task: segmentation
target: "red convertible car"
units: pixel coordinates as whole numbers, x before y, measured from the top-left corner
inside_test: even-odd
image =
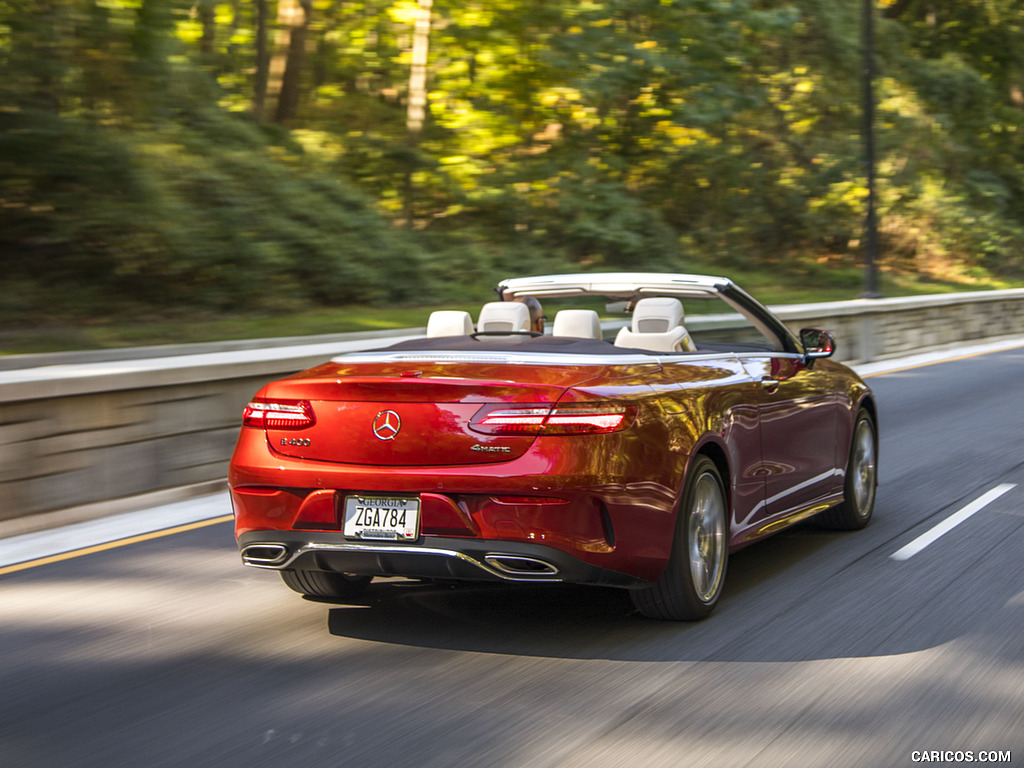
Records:
[[[826,332],[808,328],[795,335],[766,309],[726,278],[675,274],[613,273],[531,277],[505,280],[473,324],[469,312],[434,312],[425,337],[339,358],[263,387],[244,410],[242,430],[230,465],[230,487],[242,560],[249,566],[278,570],[289,587],[314,599],[354,599],[375,576],[507,582],[565,582],[626,587],[639,613],[658,619],[693,620],[709,615],[721,595],[730,553],[812,515],[831,528],[860,529],[872,518],[877,480],[877,412],[871,390],[851,370],[831,360],[834,339]],[[542,304],[554,317],[549,327],[538,321]]]

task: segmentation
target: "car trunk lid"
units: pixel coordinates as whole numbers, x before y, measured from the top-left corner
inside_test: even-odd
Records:
[[[258,395],[263,400],[308,401],[316,423],[301,429],[267,428],[266,433],[271,448],[280,454],[301,459],[373,466],[418,466],[474,464],[511,460],[520,456],[534,443],[534,435],[489,435],[470,430],[470,422],[483,406],[491,404],[554,404],[568,388],[589,380],[601,372],[603,366],[543,366],[478,363],[428,363],[328,364],[269,385]]]

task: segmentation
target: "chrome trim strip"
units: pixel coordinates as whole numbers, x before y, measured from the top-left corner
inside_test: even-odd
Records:
[[[735,359],[737,353],[729,352],[682,353],[611,355],[591,355],[518,352],[498,355],[493,352],[474,352],[470,351],[450,352],[440,350],[436,352],[374,352],[352,353],[332,358],[331,362],[399,362],[403,361],[424,362],[469,362],[499,364],[543,364],[579,366],[584,365],[627,365],[650,364],[665,362],[686,363],[712,360]],[[766,351],[759,356],[775,354]]]
[[[520,352],[498,356],[491,352],[401,352],[390,353],[374,352],[351,353],[333,358],[331,362],[385,362],[408,361],[439,362],[473,362],[503,364],[534,363],[576,365],[610,365],[670,362],[675,363],[696,363],[709,360],[757,359],[772,358],[801,360],[804,356],[798,353],[769,350],[757,351],[742,350],[721,352],[689,352],[636,355],[618,355],[610,356]]]
[[[259,543],[246,546],[240,553],[245,565],[251,565],[254,567],[274,567],[286,560],[288,556],[288,548],[283,545],[275,543],[266,544]],[[274,557],[256,557],[245,554],[251,550],[259,550],[257,549],[272,550],[279,550],[278,554]]]
[[[772,496],[759,502],[743,520],[738,521],[738,525],[745,525],[770,504],[777,502],[794,493],[822,482],[834,477],[845,477],[845,468],[833,468]],[[844,496],[844,492],[840,491],[816,499],[802,505],[796,505],[772,516],[773,520],[801,515],[806,509],[816,507],[823,503],[830,505],[841,502]]]
[[[382,554],[421,555],[452,558],[469,564],[505,581],[518,582],[559,582],[563,579],[540,573],[537,577],[514,576],[458,551],[431,547],[380,545],[372,545],[346,542],[341,544],[327,543],[312,543],[304,544],[288,557],[280,562],[265,563],[244,562],[251,567],[278,570],[285,569],[303,555],[321,552],[354,552]],[[489,553],[484,560],[494,556],[503,556],[524,560],[533,560],[554,568],[548,564],[530,557],[511,554]],[[252,544],[245,548],[264,546],[284,546],[274,543],[268,544]]]
[[[740,360],[769,358],[774,359],[785,359],[802,360],[805,356],[799,353],[779,351],[739,351],[730,353]]]
[[[486,563],[506,573],[514,575],[531,574],[538,576],[552,576],[558,574],[558,569],[550,563],[536,558],[518,555],[508,555],[500,553],[490,553],[483,558]],[[545,570],[518,569],[505,561],[517,561],[534,564],[541,566]]]

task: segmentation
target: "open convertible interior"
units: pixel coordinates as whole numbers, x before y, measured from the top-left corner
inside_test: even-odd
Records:
[[[768,335],[717,296],[690,297],[687,303],[701,308],[688,321],[683,302],[677,297],[645,297],[633,302],[621,302],[603,315],[590,308],[559,308],[542,333],[531,330],[531,319],[527,305],[519,301],[496,301],[482,305],[476,324],[468,311],[442,310],[433,312],[428,320],[426,338],[403,342],[388,348],[398,350],[505,351],[617,356],[641,354],[656,355],[681,355],[699,353],[780,351],[783,345],[777,337]]]

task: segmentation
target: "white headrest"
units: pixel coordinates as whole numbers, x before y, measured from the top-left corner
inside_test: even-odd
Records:
[[[598,314],[595,310],[576,309],[560,310],[555,317],[552,332],[553,336],[573,337],[602,340],[602,331]]]
[[[464,311],[443,310],[432,312],[428,320],[426,335],[430,337],[467,336],[473,333],[473,326],[470,314]]]
[[[626,327],[620,329],[614,343],[615,347],[620,347],[658,352],[671,352],[694,351],[687,348],[688,335],[685,329],[679,325],[669,331],[662,333],[635,333]]]
[[[485,304],[482,308],[478,317],[477,330],[481,332],[524,332],[530,330],[530,316],[528,307],[520,302],[503,302],[499,301]]]
[[[632,333],[664,333],[682,324],[685,316],[681,302],[677,299],[669,297],[653,297],[639,300],[635,305],[632,318]]]

